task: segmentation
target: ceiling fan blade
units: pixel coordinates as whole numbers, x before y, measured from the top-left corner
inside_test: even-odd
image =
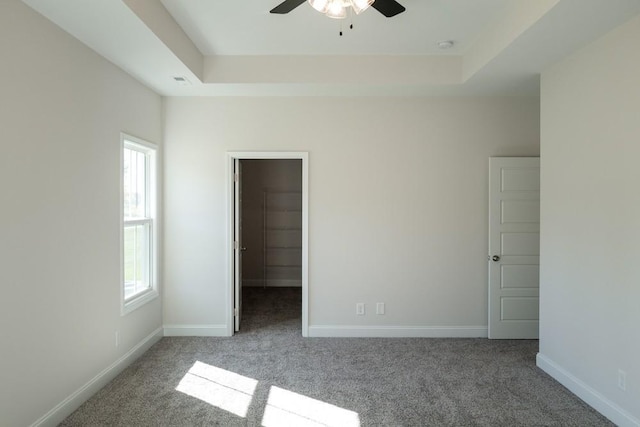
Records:
[[[400,4],[394,0],[375,0],[371,6],[377,10],[382,14],[387,17],[392,17],[405,11],[405,7]]]
[[[306,1],[307,0],[285,0],[277,6],[270,11],[270,13],[279,14],[284,14],[288,13]]]

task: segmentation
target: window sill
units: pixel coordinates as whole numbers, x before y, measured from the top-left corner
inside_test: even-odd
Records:
[[[121,317],[145,305],[155,299],[159,297],[158,291],[154,289],[149,289],[151,290],[146,291],[123,303],[121,309]]]

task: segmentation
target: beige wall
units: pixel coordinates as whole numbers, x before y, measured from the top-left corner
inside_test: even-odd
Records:
[[[640,35],[640,18],[636,18],[544,72],[542,78],[542,116],[541,297],[540,348],[541,360],[552,374],[620,425],[639,425],[640,411],[640,309],[640,190],[640,57],[637,46]],[[620,390],[617,386],[619,368],[627,373],[627,392]]]
[[[533,98],[170,98],[165,103],[166,183],[166,245],[164,322],[169,325],[206,325],[224,331],[228,316],[226,251],[227,213],[225,151],[255,150],[309,151],[309,317],[311,326],[378,327],[420,328],[428,333],[428,327],[487,327],[487,168],[489,156],[530,156],[539,154],[539,100]],[[366,316],[355,316],[355,302],[366,302],[368,310]],[[386,315],[373,315],[375,302],[386,302]]]
[[[29,426],[121,357],[161,325],[161,301],[157,300],[124,317],[120,317],[120,146],[120,132],[124,131],[161,144],[162,99],[17,0],[2,0],[0,6],[0,187],[2,208],[0,212],[0,376],[0,426]],[[115,346],[115,331],[120,332],[120,346]]]

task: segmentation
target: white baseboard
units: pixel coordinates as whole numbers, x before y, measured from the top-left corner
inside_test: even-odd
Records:
[[[640,427],[640,420],[629,413],[605,397],[600,393],[567,371],[547,357],[538,352],[536,359],[537,366],[547,373],[577,396],[614,423],[621,427]]]
[[[144,353],[162,338],[163,332],[162,328],[158,328],[112,364],[53,408],[39,419],[33,423],[31,427],[43,427],[56,426],[86,401],[123,371],[127,367]]]
[[[243,287],[299,287],[303,286],[301,280],[292,280],[282,279],[280,280],[276,279],[268,279],[265,286],[264,284],[264,280],[255,279],[243,279]]]
[[[216,337],[224,337],[229,336],[227,325],[164,325],[164,336],[170,337],[187,336]]]
[[[309,325],[309,337],[395,337],[399,338],[404,337],[445,338],[487,338],[488,334],[488,330],[487,326],[437,326],[433,327],[425,326],[345,326],[323,325]]]

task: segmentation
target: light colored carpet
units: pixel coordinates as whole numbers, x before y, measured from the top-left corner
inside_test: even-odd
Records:
[[[245,289],[243,331],[231,338],[164,338],[63,422],[62,426],[210,426],[308,426],[333,425],[342,427],[381,426],[606,426],[613,425],[535,366],[538,341],[491,341],[484,339],[436,339],[302,338],[300,334],[300,290],[286,289]]]

